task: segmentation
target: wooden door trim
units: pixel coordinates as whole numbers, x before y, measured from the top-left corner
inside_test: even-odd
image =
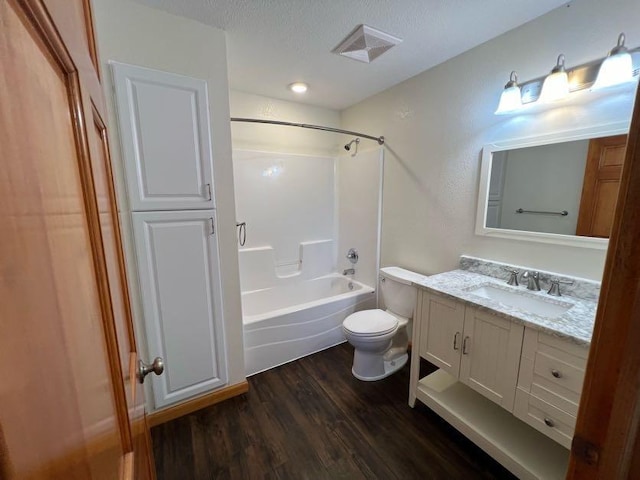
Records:
[[[637,96],[628,140],[611,236],[606,261],[602,286],[575,433],[567,479],[624,478],[640,478],[640,467],[638,459],[634,459],[634,447],[639,440],[638,431],[640,412],[640,349],[637,342],[640,337],[640,231],[640,96]]]
[[[39,38],[53,57],[65,77],[64,81],[67,87],[72,126],[78,159],[78,170],[87,222],[87,226],[93,262],[94,275],[102,313],[102,322],[113,392],[113,398],[123,446],[125,452],[133,450],[133,444],[128,419],[128,412],[122,370],[119,360],[119,353],[104,248],[92,168],[87,130],[80,74],[45,5],[42,0],[16,0],[21,10]]]
[[[213,405],[248,392],[249,388],[249,383],[245,380],[239,383],[229,386],[184,402],[152,413],[147,416],[149,426],[153,427]]]
[[[128,279],[126,271],[126,264],[123,249],[122,235],[120,224],[119,211],[110,152],[107,135],[107,127],[96,105],[92,101],[92,107],[93,119],[100,132],[100,139],[104,153],[104,162],[111,214],[111,218],[114,236],[117,246],[116,250],[120,280],[122,287],[122,299],[124,306],[130,348],[134,349],[138,352],[133,325],[133,321]]]

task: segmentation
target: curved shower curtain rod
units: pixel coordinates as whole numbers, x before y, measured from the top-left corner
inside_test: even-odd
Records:
[[[234,122],[256,123],[289,126],[312,129],[338,133],[356,136],[376,141],[379,145],[383,145],[385,141],[384,137],[382,136],[377,137],[356,132],[346,130],[323,126],[299,123],[271,120],[258,119],[248,118],[232,117],[229,119]]]

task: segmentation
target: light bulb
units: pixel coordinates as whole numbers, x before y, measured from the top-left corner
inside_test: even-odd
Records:
[[[511,112],[522,107],[521,94],[520,88],[517,83],[517,73],[513,71],[510,76],[510,80],[506,85],[501,95],[499,105],[495,113],[496,114],[502,114]]]
[[[633,80],[633,64],[631,56],[624,45],[625,39],[624,33],[620,33],[617,46],[612,49],[607,57],[603,61],[600,67],[596,80],[593,85],[594,90],[611,86],[627,82]]]
[[[289,85],[289,88],[292,92],[297,93],[304,93],[307,91],[308,87],[309,86],[305,83],[301,82],[296,82]]]
[[[548,76],[544,80],[540,95],[537,101],[544,103],[557,101],[565,97],[569,94],[569,86],[568,77],[564,65],[565,59],[563,54],[558,56],[557,64]]]

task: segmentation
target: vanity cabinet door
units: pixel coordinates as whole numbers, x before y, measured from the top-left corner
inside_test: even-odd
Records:
[[[424,297],[422,305],[421,317],[423,321],[420,336],[420,356],[454,376],[458,376],[460,368],[460,357],[462,345],[465,306],[461,303],[427,293]]]
[[[491,314],[467,306],[464,321],[464,334],[461,345],[462,356],[459,379],[468,386],[501,406],[509,411],[513,410],[514,401],[524,330],[523,326]]]

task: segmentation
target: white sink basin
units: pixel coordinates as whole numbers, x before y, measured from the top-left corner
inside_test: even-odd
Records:
[[[484,285],[471,290],[470,288],[469,293],[485,298],[497,301],[505,305],[513,307],[523,311],[547,317],[557,317],[571,308],[572,304],[559,304],[550,302],[538,297],[530,296],[526,294],[503,289],[490,285]]]

